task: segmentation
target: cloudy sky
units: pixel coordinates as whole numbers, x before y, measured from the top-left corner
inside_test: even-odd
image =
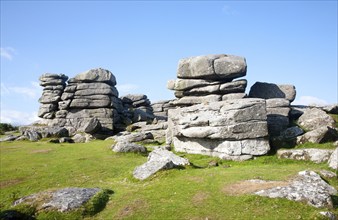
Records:
[[[178,60],[185,57],[201,55],[225,53],[243,56],[247,59],[248,69],[246,78],[249,83],[247,90],[257,81],[281,84],[294,84],[298,90],[295,104],[326,104],[337,103],[337,1],[241,1],[237,2],[227,1],[206,2],[202,1],[170,2],[150,1],[144,2],[86,1],[1,1],[1,122],[20,124],[27,124],[37,119],[38,103],[42,90],[38,83],[38,77],[44,73],[63,73],[71,77],[88,69],[100,67],[108,69],[116,76],[120,94],[135,93],[144,93],[153,101],[174,98],[173,92],[166,89],[166,81],[176,78],[176,71]]]

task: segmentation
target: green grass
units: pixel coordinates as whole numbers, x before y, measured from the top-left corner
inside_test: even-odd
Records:
[[[16,199],[34,193],[46,190],[68,187],[98,187],[114,191],[108,198],[106,194],[100,196],[86,206],[87,214],[77,211],[68,214],[52,212],[36,214],[38,219],[179,219],[317,219],[319,211],[329,210],[334,212],[338,215],[337,209],[317,209],[303,203],[295,202],[284,199],[271,199],[248,194],[231,196],[223,191],[230,185],[243,180],[257,178],[267,180],[286,180],[292,178],[300,171],[308,169],[315,170],[328,169],[327,164],[315,164],[311,162],[278,159],[274,156],[268,156],[260,157],[255,160],[239,162],[222,161],[208,156],[179,154],[189,159],[196,166],[183,169],[176,169],[159,172],[147,180],[143,181],[135,180],[132,176],[133,169],[147,160],[146,155],[114,153],[110,148],[112,141],[94,141],[89,143],[73,144],[53,144],[46,141],[35,142],[22,141],[18,142],[1,143],[1,171],[0,211],[12,210],[11,204]],[[208,168],[208,163],[212,160],[219,161],[219,166]],[[338,179],[326,179],[331,184],[338,189]],[[108,203],[104,204],[100,201],[109,199]]]

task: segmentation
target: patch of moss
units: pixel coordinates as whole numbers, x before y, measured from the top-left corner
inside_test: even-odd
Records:
[[[83,214],[85,216],[92,216],[96,214],[104,209],[106,205],[109,200],[110,195],[114,193],[113,191],[108,189],[104,189],[98,193],[85,204]]]

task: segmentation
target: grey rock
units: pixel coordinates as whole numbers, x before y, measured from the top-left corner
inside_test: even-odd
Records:
[[[246,93],[230,93],[232,94],[227,94],[223,95],[221,100],[223,101],[237,99],[242,99],[247,97]]]
[[[74,143],[74,140],[69,137],[62,137],[59,139],[59,143]]]
[[[335,105],[331,105],[323,107],[323,110],[328,113],[333,114],[338,114],[338,104],[333,104]]]
[[[116,84],[116,80],[114,75],[108,70],[102,69],[103,68],[98,68],[96,69],[92,69],[84,72],[77,75],[73,78],[69,79],[69,83],[78,83],[97,82],[101,82],[106,83],[112,86],[115,86]]]
[[[48,210],[56,210],[60,212],[67,212],[79,208],[91,199],[95,195],[101,190],[98,188],[66,188],[58,190],[52,192],[48,191],[30,195],[31,196],[24,197],[14,202],[15,206],[23,203],[32,205],[37,206],[39,210],[43,209]]]
[[[179,166],[183,166],[188,165],[190,164],[188,160],[180,157],[167,150],[159,148],[151,152],[148,157],[148,161],[144,164],[135,168],[133,175],[136,179],[142,180],[146,179],[160,170],[165,169],[170,169]]]
[[[302,202],[303,201],[310,205],[318,208],[327,207],[333,207],[333,203],[332,200],[331,195],[335,195],[338,191],[333,187],[331,186],[323,180],[321,178],[318,174],[312,171],[301,171],[293,182],[291,182],[289,186],[279,187],[259,191],[254,193],[261,196],[265,196],[271,198],[285,198],[289,200],[298,201]]]
[[[84,135],[80,134],[76,134],[71,138],[73,139],[75,143],[85,143],[86,141],[86,137]]]
[[[101,108],[110,107],[111,105],[111,101],[109,100],[96,100],[88,99],[82,98],[84,99],[73,99],[69,106],[71,108],[84,108],[82,109],[91,108]]]
[[[37,140],[41,139],[41,134],[33,130],[28,130],[24,132],[23,135],[24,135],[31,141],[39,141]]]
[[[308,132],[301,136],[297,138],[297,143],[299,144],[303,144],[308,142],[315,143],[324,143],[338,140],[338,134],[337,129],[326,126],[322,126],[324,127],[315,128],[317,129]]]
[[[319,171],[322,176],[326,178],[333,178],[337,177],[337,174],[333,172],[326,170],[321,170]]]
[[[56,110],[57,109],[57,105],[55,104],[44,104],[40,105],[40,106],[38,114],[38,117],[42,117],[46,114]]]
[[[74,95],[74,93],[66,92],[64,92],[61,96],[61,100],[66,100],[73,99]]]
[[[114,87],[110,87],[112,88],[106,88],[88,89],[78,90],[73,93],[77,96],[84,96],[101,95],[105,95],[118,97],[118,92],[116,88]]]
[[[64,110],[60,110],[56,112],[55,115],[56,118],[66,118],[68,113],[68,111]]]
[[[278,150],[277,152],[278,158],[290,159],[297,160],[308,160],[317,163],[327,162],[334,150],[309,148],[310,149],[290,149]]]
[[[136,133],[130,133],[122,134],[114,136],[114,139],[118,142],[128,142],[126,143],[138,142],[143,141],[149,139],[153,139],[153,137],[151,133],[147,132],[138,132]]]
[[[178,66],[177,77],[184,79],[219,79],[217,80],[223,79],[227,79],[230,81],[235,78],[241,77],[246,75],[246,71],[247,67],[245,59],[242,57],[235,56],[222,54],[223,55],[212,55],[191,57],[180,60]]]
[[[12,141],[17,140],[17,138],[21,137],[17,135],[8,135],[2,138],[0,138],[0,142]]]
[[[62,101],[58,102],[58,105],[60,110],[64,110],[68,109],[71,102],[70,98],[69,100]]]
[[[48,81],[52,79],[63,79],[61,80],[66,81],[68,78],[69,77],[63,74],[56,74],[50,73],[46,73],[42,75],[39,78],[40,81]]]
[[[327,217],[328,220],[337,220],[337,219],[336,215],[332,212],[327,211],[323,211],[318,213],[321,215]]]
[[[281,131],[285,130],[289,125],[289,118],[286,116],[275,114],[268,114],[267,117],[268,131],[271,136],[279,136]]]
[[[92,118],[90,119],[86,122],[82,128],[82,130],[86,133],[93,134],[97,132],[101,129],[101,125],[100,121],[96,118]]]
[[[20,132],[28,137],[29,137],[28,133],[31,133],[32,131],[33,136],[36,136],[35,132],[36,133],[43,138],[52,137],[68,137],[69,135],[68,131],[66,128],[57,126],[51,126],[53,127],[45,126],[23,126],[19,128]],[[27,135],[24,133],[28,132],[27,134]]]
[[[65,85],[63,84],[59,85],[50,85],[44,86],[43,90],[56,90],[63,91],[65,87]]]
[[[285,140],[292,139],[297,137],[303,134],[304,132],[301,128],[297,126],[293,126],[293,127],[288,128],[284,130],[280,133],[280,136]]]
[[[222,98],[222,96],[220,95],[209,95],[205,96],[186,96],[172,102],[173,105],[178,106],[187,106],[204,103],[217,102],[221,100]]]
[[[221,154],[219,157],[223,160],[237,161],[239,162],[253,159],[253,156],[251,155],[245,155],[233,156],[225,154]]]
[[[222,82],[220,81],[211,80],[197,79],[183,79],[177,78],[179,79],[168,81],[167,86],[168,89],[178,91],[184,91],[189,90],[195,88],[204,87],[219,84]]]
[[[123,102],[128,103],[132,103],[138,101],[147,99],[147,96],[143,94],[128,94],[128,95],[121,97],[120,97],[122,101]]]
[[[338,146],[333,152],[330,157],[328,163],[329,167],[333,169],[338,170]]]
[[[249,97],[256,98],[270,99],[273,98],[283,98],[288,100],[291,102],[295,99],[296,95],[296,90],[294,86],[292,85],[279,85],[271,83],[260,82],[256,82],[251,88],[249,93]]]
[[[290,105],[290,101],[286,99],[282,98],[270,98],[272,99],[267,99],[266,102],[266,107],[269,108],[285,107],[289,107]]]
[[[63,86],[65,85],[65,80],[63,79],[49,79],[45,81],[40,81],[40,86],[44,86],[42,87],[48,86],[64,85]]]
[[[116,144],[112,146],[112,150],[115,152],[120,152],[124,153],[128,152],[139,153],[146,153],[147,151],[147,149],[143,146],[138,144],[126,142],[117,142]]]
[[[333,127],[335,126],[335,122],[331,116],[330,116],[322,110],[321,110],[317,108],[312,108],[310,109],[306,109],[302,115],[298,120],[298,124],[307,130],[313,130],[322,127],[326,126]]]

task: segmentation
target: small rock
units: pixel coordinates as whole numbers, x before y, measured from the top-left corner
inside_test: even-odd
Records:
[[[326,126],[322,126],[324,127],[320,127],[308,132],[301,136],[297,137],[297,144],[303,144],[308,142],[315,143],[324,143],[328,142],[335,141],[338,139],[338,134],[337,129]]]
[[[320,163],[328,161],[333,151],[334,150],[320,149],[311,148],[309,149],[293,149],[285,150],[285,149],[277,151],[278,158],[292,159],[297,160],[308,160],[312,161],[316,163]]]
[[[63,137],[59,139],[59,143],[74,143],[74,140],[69,137]]]
[[[336,220],[337,218],[335,214],[331,212],[327,211],[323,211],[318,213],[328,218],[328,220]]]
[[[219,166],[218,162],[214,160],[213,160],[209,162],[208,163],[208,167],[214,167]]]
[[[75,134],[72,138],[75,143],[85,143],[86,141],[86,139],[84,135],[80,134]]]
[[[119,142],[112,146],[112,150],[115,152],[120,152],[127,153],[125,152],[142,153],[146,153],[147,151],[147,149],[143,146],[134,143],[124,142]]]
[[[322,176],[328,178],[332,178],[337,177],[337,174],[333,172],[325,170],[321,170],[319,171]]]
[[[333,152],[331,155],[331,156],[328,162],[329,167],[333,169],[338,170],[338,146]]]

